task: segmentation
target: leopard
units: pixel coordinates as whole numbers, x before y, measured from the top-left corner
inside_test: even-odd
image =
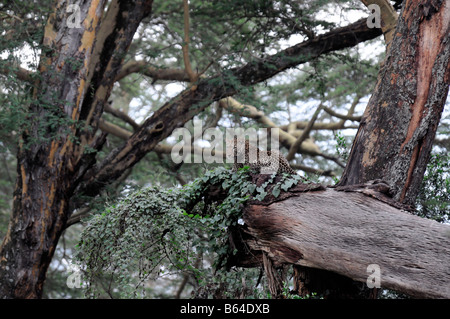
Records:
[[[297,173],[289,164],[286,158],[279,152],[275,150],[263,151],[256,147],[250,144],[249,140],[245,140],[243,144],[238,144],[238,140],[236,136],[231,142],[227,141],[227,152],[233,153],[233,164],[232,171],[237,171],[245,166],[249,166],[249,168],[259,174],[271,174],[275,173],[280,174],[286,173],[292,175],[297,175]]]

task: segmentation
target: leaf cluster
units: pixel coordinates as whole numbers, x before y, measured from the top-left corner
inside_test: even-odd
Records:
[[[416,203],[417,207],[417,214],[420,216],[433,219],[439,222],[448,222],[450,218],[450,153],[445,152],[431,154],[420,190]]]
[[[258,194],[255,198],[264,198],[264,187],[257,188],[248,177],[248,166],[234,173],[222,168],[207,172],[204,176],[181,188],[160,189],[153,187],[140,190],[132,194],[116,205],[108,208],[103,212],[90,218],[83,232],[77,248],[76,260],[83,272],[86,283],[86,294],[90,297],[99,297],[106,293],[122,297],[144,297],[145,293],[142,287],[148,280],[171,274],[189,273],[195,278],[199,286],[211,284],[212,276],[211,268],[206,270],[197,263],[199,256],[214,256],[212,266],[218,271],[225,266],[225,257],[231,252],[228,243],[228,228],[237,226],[240,222],[242,206],[254,193]],[[221,187],[226,193],[226,197],[213,201],[206,197],[211,186]],[[298,180],[291,180],[287,176],[277,185],[285,190],[294,185]]]

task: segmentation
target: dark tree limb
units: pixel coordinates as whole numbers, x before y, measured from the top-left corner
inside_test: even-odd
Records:
[[[126,143],[111,152],[103,162],[95,166],[86,176],[85,181],[79,190],[90,197],[98,194],[99,190],[119,176],[124,170],[133,166],[146,154],[150,151],[162,140],[170,135],[174,129],[182,126],[194,116],[202,111],[212,102],[234,94],[240,89],[236,85],[237,82],[241,86],[249,86],[263,81],[285,70],[313,59],[322,54],[352,46],[381,35],[381,30],[375,28],[371,29],[367,27],[366,20],[362,19],[348,26],[336,29],[305,42],[298,44],[271,56],[249,63],[242,67],[229,70],[220,75],[205,79],[200,79],[196,84],[194,89],[190,88],[184,91],[163,106],[144,122],[138,131],[131,136]]]
[[[314,113],[307,126],[300,136],[297,139],[291,146],[287,155],[286,154],[286,159],[289,161],[293,159],[298,151],[300,147],[300,146],[308,137],[311,130],[318,116],[323,108],[322,102],[318,107]]]
[[[184,69],[159,68],[148,64],[146,61],[130,61],[125,63],[116,77],[115,81],[119,81],[130,74],[135,73],[140,73],[152,78],[155,81],[159,80],[163,80],[185,82],[189,82],[190,80],[188,75]]]
[[[119,110],[112,107],[110,102],[104,106],[104,111],[122,120],[132,126],[133,130],[137,130],[138,129],[140,125],[133,119],[127,114]]]

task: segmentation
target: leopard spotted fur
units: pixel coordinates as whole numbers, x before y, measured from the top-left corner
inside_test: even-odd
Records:
[[[285,173],[292,174],[297,174],[291,167],[286,159],[282,154],[275,150],[267,151],[263,151],[254,146],[253,147],[247,139],[243,145],[238,145],[238,140],[235,136],[231,143],[227,143],[227,151],[231,151],[233,155],[233,172],[245,166],[249,166],[251,170],[255,170],[259,174]]]

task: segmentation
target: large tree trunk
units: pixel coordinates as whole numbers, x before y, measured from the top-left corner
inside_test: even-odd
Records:
[[[443,108],[448,94],[450,74],[450,2],[446,1],[422,0],[424,1],[405,1],[399,20],[394,39],[388,51],[384,65],[380,71],[376,87],[362,118],[350,155],[349,160],[339,185],[349,185],[362,183],[376,179],[382,179],[390,184],[393,197],[403,203],[413,205],[419,191]]]
[[[414,204],[421,184],[443,108],[448,94],[450,74],[450,6],[449,1],[422,0],[424,1],[405,1],[399,18],[393,41],[389,45],[386,58],[379,74],[375,90],[366,108],[353,144],[347,165],[338,185],[355,185],[378,179],[382,180],[389,185],[389,194],[399,202],[410,205]],[[355,284],[350,282],[340,285],[335,292],[335,295],[359,297],[375,296],[373,291],[366,289],[366,285],[360,285],[359,289],[355,289]],[[316,271],[310,273],[306,268],[300,272],[304,276],[311,277],[311,281],[322,282],[325,275]],[[335,281],[343,281],[338,275]]]
[[[76,119],[77,113],[73,106],[78,106],[75,101],[79,96],[79,91],[84,89],[81,83],[88,73],[88,65],[92,58],[91,50],[96,34],[95,30],[101,17],[97,14],[87,15],[87,11],[101,12],[103,4],[96,1],[88,1],[82,6],[84,24],[92,26],[92,32],[87,32],[83,29],[61,28],[58,34],[56,23],[59,18],[62,24],[67,24],[66,17],[59,12],[51,13],[44,37],[45,50],[42,55],[39,68],[40,74],[34,96],[36,102],[30,106],[32,129],[24,133],[23,139],[18,156],[18,175],[14,194],[13,211],[8,230],[1,247],[0,258],[0,276],[2,280],[0,295],[4,298],[35,298],[41,296],[46,272],[55,250],[56,244],[67,219],[68,203],[71,185],[70,173],[73,169],[69,154],[74,146],[68,134],[71,130],[67,119]],[[63,39],[73,39],[76,33],[78,41],[65,44],[55,39],[57,34]],[[59,120],[66,121],[63,125],[55,125],[55,129],[50,129],[46,123]],[[70,72],[76,60],[85,61],[75,72]]]
[[[309,272],[317,275],[317,270],[327,270],[319,274],[337,274],[365,284],[374,276],[370,271],[378,267],[380,276],[376,278],[375,285],[396,290],[415,297],[430,298],[450,298],[450,226],[415,216],[389,204],[390,200],[377,190],[382,184],[373,184],[350,189],[316,188],[309,186],[299,185],[284,196],[292,196],[281,200],[274,199],[261,203],[255,201],[246,206],[244,214],[245,224],[239,235],[235,236],[236,245],[240,238],[246,238],[247,254],[238,256],[236,263],[245,261],[244,266],[262,264],[263,255],[267,254],[275,268],[286,263],[314,269]],[[322,282],[325,288],[332,288],[336,277],[332,275],[327,275],[328,282]],[[347,281],[339,280],[339,285],[348,285]],[[378,196],[387,202],[377,199],[372,196]],[[342,295],[333,295],[330,297],[342,297]],[[259,254],[260,258],[254,259]]]

